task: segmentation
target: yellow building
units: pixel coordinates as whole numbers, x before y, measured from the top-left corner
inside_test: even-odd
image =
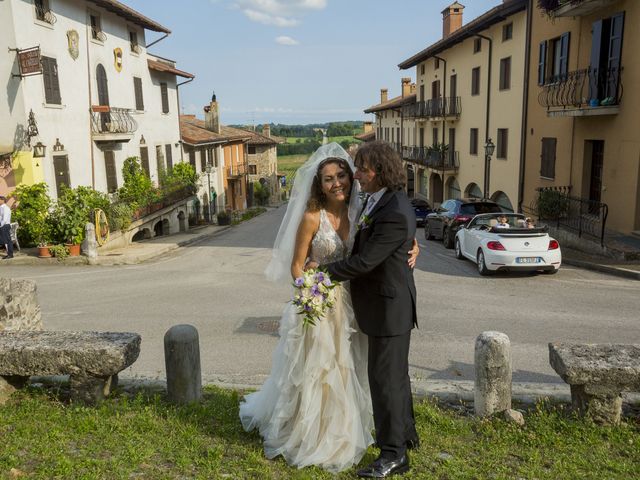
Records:
[[[526,148],[526,161],[523,180],[524,186],[523,208],[534,208],[539,189],[556,189],[582,201],[580,219],[600,225],[608,209],[607,229],[625,233],[640,229],[640,139],[637,127],[640,92],[632,87],[640,84],[640,63],[634,59],[635,46],[640,45],[640,32],[632,28],[640,18],[640,3],[636,0],[575,0],[558,2],[558,7],[544,15],[536,6],[532,15],[527,124],[525,140]]]
[[[505,0],[504,2],[463,26],[463,6],[456,1],[443,11],[443,39],[398,64],[401,69],[416,68],[416,102],[403,107],[402,115],[405,120],[414,119],[414,127],[403,139],[403,156],[406,161],[414,163],[416,170],[416,191],[436,205],[449,198],[470,197],[489,197],[509,210],[516,210],[519,196],[519,186],[522,126],[523,122],[525,54],[527,33],[527,0]],[[492,158],[485,155],[485,145],[490,141],[496,147]]]

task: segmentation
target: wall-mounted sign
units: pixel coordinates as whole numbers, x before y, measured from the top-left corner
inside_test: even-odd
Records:
[[[20,77],[42,74],[43,72],[40,57],[40,47],[33,47],[21,50],[20,49],[16,49],[18,57],[18,61],[20,69]]]
[[[68,50],[71,57],[75,60],[79,57],[79,33],[75,30],[67,30],[68,46]]]
[[[118,47],[114,49],[114,61],[115,67],[117,72],[121,72],[122,68],[123,60],[123,54],[122,49]]]

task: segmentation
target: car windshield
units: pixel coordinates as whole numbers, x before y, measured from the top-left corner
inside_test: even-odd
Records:
[[[527,228],[525,221],[525,216],[521,214],[508,214],[500,213],[502,214],[488,215],[483,215],[475,219],[472,226],[483,226],[502,228]]]
[[[468,204],[462,204],[460,208],[460,213],[474,215],[486,213],[497,213],[502,211],[499,205],[492,203],[470,203]]]

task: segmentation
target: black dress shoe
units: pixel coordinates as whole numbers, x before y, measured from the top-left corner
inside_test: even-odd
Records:
[[[418,449],[420,445],[420,441],[418,437],[416,437],[412,439],[406,441],[406,445],[407,449],[412,450]]]
[[[367,478],[383,478],[407,472],[410,468],[408,456],[406,454],[397,459],[385,459],[381,456],[371,464],[363,469],[357,471],[358,477]]]

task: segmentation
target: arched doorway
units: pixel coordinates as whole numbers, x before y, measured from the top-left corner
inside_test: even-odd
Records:
[[[457,199],[461,198],[461,192],[459,184],[455,177],[450,177],[447,181],[447,199]]]
[[[409,198],[413,198],[415,195],[415,177],[414,173],[415,173],[412,165],[407,165],[406,169],[407,183],[407,194]]]
[[[472,182],[466,187],[465,192],[465,197],[470,198],[481,198],[483,197],[482,192],[480,188],[477,184]]]
[[[441,203],[443,202],[443,196],[442,179],[439,174],[435,173],[430,174],[429,182],[430,200],[432,204]]]
[[[514,211],[511,201],[505,193],[501,191],[497,191],[492,195],[491,199],[499,205],[505,211],[510,212]]]

